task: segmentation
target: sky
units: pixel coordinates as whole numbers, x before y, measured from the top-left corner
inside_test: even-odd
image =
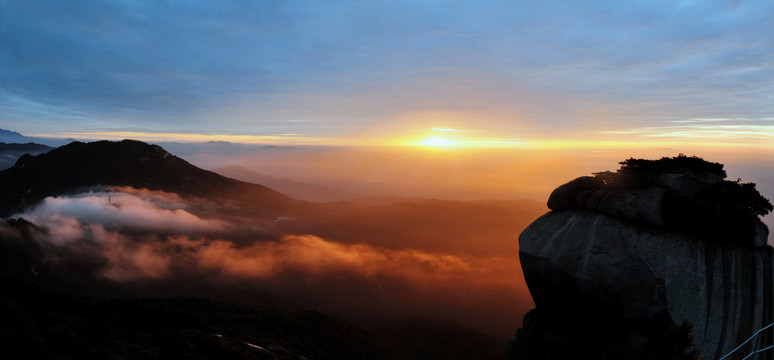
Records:
[[[774,4],[770,1],[404,1],[110,1],[0,0],[0,127],[31,136],[86,138],[134,138],[152,141],[224,141],[273,144],[356,145],[424,144],[428,146],[515,147],[630,147],[638,143],[645,147],[667,143],[714,147],[774,148]]]

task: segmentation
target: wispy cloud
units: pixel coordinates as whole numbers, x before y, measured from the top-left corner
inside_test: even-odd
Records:
[[[770,16],[774,5],[767,1],[637,2],[524,2],[430,3],[379,1],[362,4],[334,1],[321,4],[306,1],[245,3],[236,1],[169,3],[145,2],[62,2],[41,0],[0,4],[0,20],[12,36],[0,41],[0,106],[5,126],[27,133],[55,133],[65,126],[81,133],[96,129],[137,127],[146,132],[170,133],[179,128],[204,133],[226,129],[242,134],[265,135],[299,133],[310,138],[344,138],[371,128],[388,129],[405,114],[424,111],[479,112],[465,126],[436,124],[427,127],[450,128],[483,127],[533,136],[572,135],[583,137],[601,129],[636,128],[676,118],[713,117],[763,119],[773,112],[774,67],[772,63],[774,22]],[[300,141],[290,136],[275,141]]]
[[[88,140],[111,140],[134,139],[155,142],[200,142],[221,141],[248,144],[271,144],[294,145],[319,145],[342,144],[342,141],[324,137],[305,136],[301,134],[283,134],[261,135],[218,133],[165,132],[129,131],[100,131],[78,132],[63,131],[52,134],[42,133],[27,134],[31,136],[48,137],[64,137]]]
[[[774,122],[771,118],[753,119],[734,119],[711,118],[707,119],[692,119],[676,120],[655,126],[637,127],[627,129],[599,131],[603,135],[625,135],[644,140],[651,139],[659,139],[667,141],[679,141],[686,144],[695,143],[706,143],[714,141],[719,145],[726,144],[741,146],[756,146],[770,148],[774,147]]]

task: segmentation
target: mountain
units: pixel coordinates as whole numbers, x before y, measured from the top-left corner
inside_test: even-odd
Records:
[[[13,143],[26,143],[31,141],[32,139],[24,136],[17,132],[1,129],[0,130],[0,142]]]
[[[25,154],[37,155],[52,150],[53,148],[45,145],[34,143],[6,143],[0,142],[0,170],[6,169],[14,165],[18,158]]]
[[[294,198],[314,202],[326,202],[348,200],[359,198],[358,194],[343,190],[310,183],[300,182],[288,179],[275,177],[261,173],[252,171],[243,167],[235,166],[228,166],[212,170],[215,172],[224,176],[252,183],[262,184]]]
[[[17,132],[8,130],[0,129],[0,142],[11,143],[31,143],[43,144],[47,146],[56,147],[62,146],[76,140],[71,138],[66,139],[49,137],[32,137],[26,136]]]
[[[119,142],[103,141],[86,143],[74,142],[37,156],[27,155],[20,157],[14,166],[0,172],[0,183],[5,184],[0,190],[0,216],[8,216],[47,197],[82,191],[95,186],[126,186],[171,192],[181,195],[234,200],[250,206],[254,210],[281,211],[301,203],[264,186],[235,180],[198,168],[157,146],[131,140],[124,140]]]
[[[509,359],[618,358],[649,359],[695,359],[697,355],[704,359],[717,359],[731,351],[760,329],[774,321],[774,260],[771,247],[766,244],[768,230],[757,217],[771,211],[771,204],[756,191],[754,185],[724,180],[723,165],[681,156],[657,160],[629,159],[617,173],[602,172],[593,177],[581,177],[557,188],[547,201],[551,211],[528,226],[519,237],[521,267],[536,307],[528,314],[512,343]],[[769,332],[742,347],[739,354],[747,354],[774,341],[774,334]],[[773,354],[767,353],[762,358],[771,359]]]

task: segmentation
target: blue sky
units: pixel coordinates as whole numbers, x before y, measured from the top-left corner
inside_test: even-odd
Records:
[[[405,1],[0,1],[0,127],[28,134],[51,135],[128,132],[143,134],[199,134],[267,137],[272,140],[337,142],[352,138],[386,140],[437,128],[456,128],[485,139],[613,139],[618,138],[739,143],[774,143],[774,1]]]

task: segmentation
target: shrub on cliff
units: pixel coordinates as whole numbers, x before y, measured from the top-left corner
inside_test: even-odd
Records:
[[[755,226],[758,216],[763,216],[774,210],[772,203],[758,192],[754,183],[742,183],[740,178],[734,181],[726,180],[727,175],[722,164],[705,160],[699,157],[680,154],[675,157],[663,157],[657,160],[638,159],[632,158],[620,162],[621,166],[616,172],[606,171],[594,173],[594,179],[599,188],[612,191],[635,191],[655,187],[667,188],[667,193],[663,214],[667,227],[679,231],[708,238],[721,239],[733,239],[740,244],[747,244],[747,240],[755,235]]]
[[[680,154],[675,157],[663,157],[658,160],[637,159],[632,158],[619,162],[621,168],[615,172],[606,171],[594,173],[595,177],[603,182],[606,187],[624,190],[635,190],[657,185],[659,176],[666,174],[689,174],[698,177],[710,174],[724,180],[727,176],[723,164],[707,161],[699,157]],[[705,188],[711,189],[702,195],[710,196],[718,202],[743,212],[751,216],[763,216],[774,210],[772,204],[757,191],[755,183],[742,183],[740,178],[735,181],[725,180],[706,184]]]
[[[723,164],[707,161],[699,157],[693,156],[687,156],[682,153],[675,157],[663,157],[658,160],[651,160],[630,158],[619,163],[622,165],[619,172],[636,176],[651,175],[649,174],[658,175],[668,173],[680,173],[687,170],[697,174],[706,173],[710,173],[723,178],[727,176]]]
[[[635,190],[658,185],[659,176],[666,174],[689,174],[693,176],[707,178],[707,173],[716,176],[721,180],[727,177],[723,164],[707,161],[699,157],[680,154],[675,157],[663,157],[658,160],[637,159],[632,158],[619,162],[621,168],[615,172],[606,171],[594,173],[596,179],[601,180],[605,187],[623,190]],[[715,202],[748,216],[763,216],[774,210],[772,204],[758,192],[754,183],[742,183],[740,178],[735,181],[726,180],[705,184],[701,197],[707,197]]]

